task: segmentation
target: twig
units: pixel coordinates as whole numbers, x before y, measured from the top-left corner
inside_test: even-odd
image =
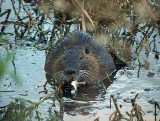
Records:
[[[23,22],[21,18],[17,12],[15,7],[14,4],[14,0],[11,0],[12,5],[14,12],[17,17],[19,21]]]
[[[82,14],[82,30],[86,32],[86,27],[85,20],[84,11]],[[83,1],[83,6],[82,6],[84,10],[84,0]]]
[[[157,110],[156,109],[157,103],[155,101],[155,121],[157,121],[157,117],[156,119],[157,115]]]
[[[48,112],[51,113],[52,107],[56,106],[55,105],[55,102],[53,100],[53,102],[50,107],[49,106]]]
[[[118,101],[113,97],[115,96],[111,95],[111,97],[113,101],[117,111],[121,117],[122,115],[118,107],[116,102]]]
[[[144,113],[141,109],[141,107],[140,106],[136,104],[136,99],[138,96],[138,94],[136,94],[135,98],[131,99],[131,101],[133,108],[131,112],[130,117],[131,121],[134,117],[136,117],[138,121],[144,121],[143,118],[142,113]],[[133,115],[133,112],[135,112],[135,115]]]
[[[93,21],[87,12],[80,3],[76,0],[74,0],[76,4],[80,7],[83,12],[89,20],[91,23],[95,31],[96,31]]]
[[[7,14],[6,20],[7,18],[8,20],[9,14],[10,16],[11,9],[9,9],[0,14],[0,18],[1,17],[6,14]]]
[[[139,78],[140,72],[142,65],[138,56],[138,60],[139,66],[137,74],[137,78]]]
[[[1,92],[16,92],[14,90],[10,90],[8,91],[0,91]]]
[[[48,99],[53,95],[56,93],[54,92],[51,93],[47,95],[47,96],[42,99],[37,103],[34,104],[33,107],[36,107],[43,103],[44,101]]]
[[[5,20],[7,21],[0,22],[0,24],[6,25],[10,24],[19,25],[25,27],[27,27],[25,26],[29,23],[27,22],[23,23],[25,22],[15,21],[9,21]]]
[[[6,19],[5,17],[5,21],[7,21],[10,15],[11,9],[9,9],[4,12],[0,14],[0,18],[1,17],[6,14],[7,14]],[[2,32],[4,32],[5,28],[5,26],[2,26],[1,31]]]
[[[116,102],[117,102],[113,95],[111,95],[111,97],[115,106],[116,110],[116,111],[111,114],[109,118],[110,121],[113,115],[114,116],[113,121],[116,119],[118,119],[122,117],[122,115],[118,107]]]
[[[14,69],[15,76],[17,73],[16,72],[16,68],[14,60],[15,60],[15,55],[13,53],[13,58],[12,62]]]

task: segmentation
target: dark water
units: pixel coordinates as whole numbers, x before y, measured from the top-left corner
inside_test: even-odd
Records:
[[[99,95],[93,100],[84,101],[82,100],[78,100],[64,99],[65,103],[64,121],[92,121],[99,116],[99,121],[105,121],[109,120],[109,116],[116,110],[113,104],[110,110],[110,95],[114,94],[117,99],[118,106],[122,105],[121,106],[120,110],[124,116],[126,111],[130,111],[132,107],[130,103],[124,103],[123,99],[134,98],[137,93],[139,94],[138,97],[137,102],[145,113],[144,118],[148,121],[154,121],[154,102],[160,103],[160,60],[156,60],[154,53],[150,52],[147,60],[150,64],[150,69],[146,70],[142,68],[139,74],[139,78],[137,78],[138,68],[139,70],[138,63],[139,62],[133,63],[138,66],[133,70],[131,69],[120,70],[115,77],[117,78],[111,86],[107,89],[107,93],[103,95]],[[15,59],[14,61],[16,69],[17,74],[21,83],[19,84],[15,84],[9,74],[4,77],[0,84],[0,107],[8,104],[15,98],[24,98],[30,100],[34,102],[38,102],[42,97],[46,96],[45,94],[40,92],[44,91],[43,85],[46,81],[44,69],[45,57],[45,51],[41,50],[41,51],[31,46],[30,47],[26,46],[22,46],[16,45],[12,52],[15,53]],[[48,107],[52,102],[52,100],[46,100],[39,108],[39,110],[42,114],[45,119],[47,114]],[[0,54],[5,55],[6,51],[6,46],[8,45],[0,46]],[[14,67],[12,63],[9,63],[8,69],[10,73],[14,72]],[[156,39],[158,49],[160,52],[160,38],[158,35]],[[10,8],[10,4],[8,2],[1,7],[4,9]],[[144,54],[143,50],[140,57],[142,61],[146,60]],[[10,36],[4,36],[11,41],[14,41],[15,38]],[[13,26],[9,26],[6,30],[12,32],[13,32]],[[52,91],[51,85],[47,85],[48,90]],[[157,111],[158,114],[157,119],[160,119],[160,111]],[[55,108],[59,109],[58,102]],[[138,39],[141,35],[140,34],[136,36]],[[1,92],[3,91],[12,91],[10,92]]]

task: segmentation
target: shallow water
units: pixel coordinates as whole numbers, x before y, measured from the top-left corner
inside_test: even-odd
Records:
[[[92,100],[88,101],[65,99],[65,104],[64,121],[73,121],[77,120],[78,121],[82,120],[91,121],[98,117],[100,121],[104,121],[109,120],[109,116],[116,110],[113,104],[110,110],[110,95],[113,94],[117,99],[117,103],[119,107],[121,105],[120,111],[125,115],[125,111],[131,111],[131,103],[124,103],[123,99],[128,99],[134,98],[137,93],[139,94],[136,101],[141,107],[146,114],[144,116],[147,121],[154,120],[154,101],[160,102],[160,82],[159,84],[160,78],[160,61],[154,59],[154,55],[151,53],[149,58],[151,63],[150,69],[148,70],[141,69],[139,78],[137,78],[137,74],[138,68],[131,70],[121,70],[117,73],[115,82],[109,86],[106,94],[102,96],[100,95],[95,98],[97,100]],[[21,47],[23,48],[18,48],[14,50],[15,55],[15,59],[14,61],[16,69],[17,74],[20,78],[21,84],[15,84],[12,80],[12,78],[6,75],[2,83],[0,83],[0,87],[1,91],[13,91],[11,92],[1,92],[0,97],[0,107],[8,104],[15,98],[23,98],[28,99],[34,102],[38,102],[40,98],[46,95],[38,92],[44,91],[43,86],[46,81],[44,69],[45,56],[45,52],[37,50],[32,47]],[[48,106],[51,104],[52,100],[48,100],[42,104],[39,108],[40,112],[42,112],[44,117],[47,115]],[[9,70],[12,71],[14,70],[12,64],[9,65]],[[1,52],[5,52],[4,47],[0,47]],[[159,110],[157,118],[160,119],[160,112]],[[52,90],[48,84],[47,87],[50,90]],[[152,77],[148,77],[149,72]]]
[[[124,116],[126,111],[130,111],[132,107],[130,103],[124,103],[124,99],[128,100],[135,97],[138,92],[138,98],[136,101],[141,107],[144,112],[145,112],[144,117],[146,121],[154,121],[154,102],[160,103],[160,60],[155,60],[153,53],[150,53],[148,61],[149,61],[151,65],[149,70],[141,69],[139,78],[137,78],[138,66],[133,70],[129,69],[121,70],[117,73],[116,77],[117,79],[113,82],[114,83],[107,88],[107,93],[102,95],[98,95],[94,100],[82,101],[84,100],[77,100],[65,99],[65,109],[63,121],[92,121],[99,117],[99,121],[108,121],[111,114],[115,111],[115,107],[112,102],[112,107],[110,110],[110,95],[114,95],[117,99],[118,106],[122,105],[121,106],[120,110]],[[33,47],[29,46],[22,46],[16,45],[16,48],[12,50],[15,54],[15,59],[14,61],[16,69],[17,77],[18,75],[20,83],[15,84],[12,77],[8,76],[14,72],[14,67],[11,62],[8,68],[9,74],[4,77],[0,84],[0,107],[7,105],[15,98],[24,98],[30,100],[34,102],[38,102],[41,98],[47,95],[39,92],[44,92],[43,84],[44,85],[46,81],[44,69],[45,57],[45,51],[40,51]],[[52,102],[52,100],[47,100],[40,106],[38,110],[42,113],[44,120],[48,115],[48,108]],[[7,1],[2,8],[4,10],[11,8],[11,4]],[[157,48],[160,53],[160,45],[159,43],[160,39],[159,35],[156,39]],[[0,52],[5,55],[6,52],[5,45],[0,47]],[[9,32],[14,33],[14,29],[12,25],[6,28],[6,31],[11,31]],[[13,41],[16,39],[12,36],[7,36],[6,38],[11,41]],[[144,61],[144,54],[142,50],[141,56],[141,60]],[[47,85],[47,90],[52,91],[51,85]],[[157,111],[158,114],[157,119],[160,120],[160,111]],[[56,107],[58,111],[59,107],[57,102]],[[136,36],[140,38],[140,34]],[[4,18],[0,18],[1,22],[2,20]],[[14,15],[10,17],[14,18]],[[136,62],[134,65],[138,65]]]

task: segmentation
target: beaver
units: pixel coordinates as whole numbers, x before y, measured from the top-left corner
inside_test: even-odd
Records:
[[[68,90],[68,92],[73,93],[77,91],[77,87],[82,87],[87,85],[87,87],[94,87],[99,85],[104,82],[110,83],[109,79],[113,74],[116,70],[116,68],[113,60],[111,56],[107,51],[104,45],[99,45],[99,44],[95,42],[92,36],[85,32],[77,30],[76,30],[67,35],[60,41],[57,42],[50,50],[47,55],[45,63],[45,67],[47,82],[48,82],[55,87],[62,88],[63,92]],[[107,84],[106,87],[108,86]]]

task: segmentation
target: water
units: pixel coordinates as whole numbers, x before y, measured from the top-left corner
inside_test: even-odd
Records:
[[[113,103],[110,110],[110,95],[114,95],[117,99],[117,103],[120,108],[121,113],[127,117],[125,114],[126,111],[130,111],[132,108],[131,103],[126,103],[123,101],[124,99],[128,100],[135,97],[138,92],[138,97],[136,101],[138,105],[140,105],[143,111],[145,112],[144,117],[146,121],[154,121],[154,102],[160,103],[160,60],[156,60],[154,57],[154,53],[150,52],[148,59],[144,58],[144,51],[142,51],[140,59],[143,61],[146,60],[150,62],[150,69],[146,70],[142,68],[139,74],[139,78],[137,77],[138,73],[138,65],[134,70],[130,69],[120,70],[116,75],[116,79],[113,84],[110,85],[107,90],[107,93],[103,95],[99,95],[93,100],[83,101],[85,100],[78,100],[64,99],[65,102],[64,121],[92,121],[99,117],[99,121],[108,121],[111,114],[115,111],[115,107]],[[9,71],[1,81],[0,86],[0,106],[4,106],[7,105],[16,98],[24,98],[31,101],[35,102],[39,102],[40,99],[46,96],[46,94],[42,93],[44,90],[43,86],[46,81],[44,67],[45,59],[46,55],[44,50],[38,50],[31,46],[26,46],[14,45],[13,51],[12,51],[15,55],[14,64],[15,62],[16,72],[18,77],[21,83],[17,83],[13,82],[13,78],[9,75],[15,71],[13,64],[10,61],[8,69]],[[44,121],[48,115],[48,107],[52,104],[52,100],[50,99],[44,102],[38,109],[42,114]],[[6,52],[6,46],[8,47],[8,45],[7,45],[0,46],[0,51],[3,56]],[[156,38],[156,43],[158,51],[160,51],[160,47],[159,42],[160,38],[158,35]],[[4,10],[11,7],[10,3],[6,2],[2,8]],[[6,27],[6,31],[10,31],[13,32],[14,30],[13,26]],[[14,41],[15,38],[12,36],[4,36],[11,41]],[[52,87],[49,85],[47,85],[47,89],[52,92]],[[59,110],[59,105],[57,102],[55,109]],[[158,114],[157,119],[160,119],[160,111],[157,111]],[[1,21],[4,18],[0,18]],[[139,63],[133,63],[136,65]]]
[[[137,93],[139,94],[138,97],[137,102],[142,108],[145,113],[144,118],[148,121],[154,120],[154,104],[148,103],[153,100],[159,102],[160,97],[159,92],[160,94],[160,82],[159,84],[160,76],[160,61],[154,59],[154,54],[150,53],[149,60],[151,62],[151,66],[149,70],[140,69],[140,76],[138,79],[137,76],[138,68],[131,70],[121,70],[117,73],[116,78],[117,78],[111,86],[107,89],[107,93],[101,98],[97,98],[97,100],[83,101],[79,100],[77,101],[65,99],[66,103],[69,107],[68,110],[66,105],[66,110],[64,114],[64,121],[79,120],[93,121],[98,116],[100,121],[108,120],[109,116],[114,112],[115,108],[113,104],[111,109],[109,108],[110,104],[110,94],[114,94],[117,99],[118,105],[122,105],[122,109],[121,107],[120,110],[124,115],[126,111],[131,111],[131,103],[124,103],[122,99],[134,98]],[[40,98],[44,97],[46,94],[38,92],[44,91],[43,86],[46,81],[44,68],[45,58],[45,52],[37,50],[33,47],[22,47],[20,48],[16,48],[14,52],[15,54],[15,59],[14,61],[16,69],[17,74],[21,80],[21,84],[15,84],[10,77],[6,75],[2,83],[0,83],[0,87],[1,91],[14,91],[12,92],[2,92],[0,96],[0,107],[8,104],[15,98],[24,98],[30,100],[34,102],[38,102]],[[45,115],[44,111],[48,112],[47,111],[49,105],[52,102],[48,100],[44,103],[40,109]],[[13,71],[14,69],[12,64],[9,65],[9,71]],[[1,52],[6,52],[5,47],[0,47]],[[153,77],[147,77],[148,73],[154,73]],[[160,111],[158,111],[158,118],[160,118]],[[48,87],[51,91],[51,88],[48,84]],[[148,120],[148,116],[150,119],[152,120]]]

